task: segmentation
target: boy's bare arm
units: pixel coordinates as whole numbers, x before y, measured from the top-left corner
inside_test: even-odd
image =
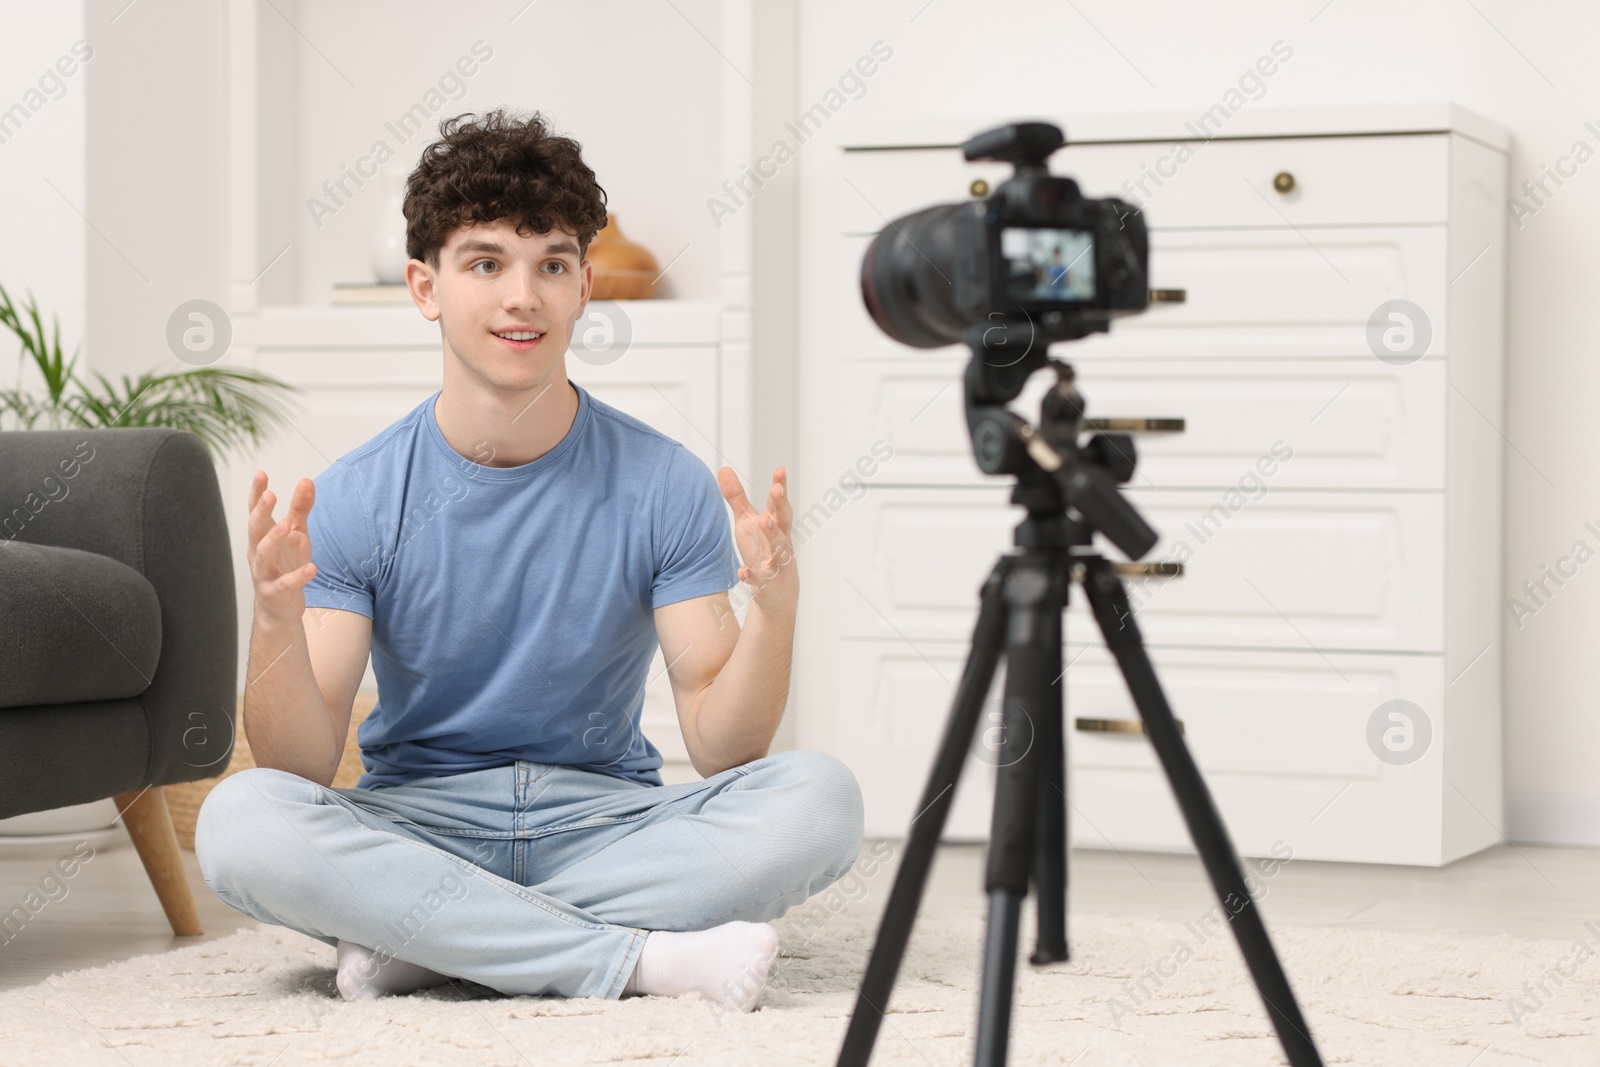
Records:
[[[272,519],[273,494],[266,488],[266,475],[258,471],[252,481],[247,556],[256,593],[243,707],[244,730],[256,765],[287,771],[323,785],[331,785],[343,753],[354,696],[364,674],[370,649],[371,619],[357,612],[305,608],[303,589],[315,574],[306,520],[314,501],[314,483],[304,478],[297,485],[286,517],[279,523]]]

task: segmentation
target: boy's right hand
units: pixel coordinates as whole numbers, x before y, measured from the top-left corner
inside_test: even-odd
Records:
[[[306,520],[314,502],[314,481],[304,477],[296,484],[287,513],[281,522],[273,519],[274,495],[266,488],[268,475],[258,469],[254,475],[250,491],[247,542],[247,560],[254,584],[256,614],[281,623],[299,622],[305,611],[304,586],[315,576],[316,568],[311,561],[311,543]]]

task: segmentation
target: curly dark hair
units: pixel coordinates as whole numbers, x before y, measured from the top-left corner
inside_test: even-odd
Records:
[[[407,227],[407,255],[438,269],[441,250],[458,227],[514,218],[518,235],[548,232],[558,227],[576,233],[582,256],[607,219],[606,193],[582,158],[578,141],[554,134],[539,112],[524,120],[497,108],[477,120],[470,112],[440,122],[441,139],[427,146],[407,181],[403,209]]]

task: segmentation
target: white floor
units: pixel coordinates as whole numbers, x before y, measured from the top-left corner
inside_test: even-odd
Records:
[[[1291,861],[1271,879],[1260,902],[1268,923],[1398,929],[1454,929],[1472,933],[1568,939],[1584,936],[1583,923],[1600,921],[1600,850],[1502,845],[1441,869],[1339,864]],[[46,905],[10,942],[0,941],[0,991],[33,984],[57,973],[105,964],[220,937],[255,921],[221,903],[202,881],[192,852],[183,853],[205,930],[200,938],[173,937],[127,834],[123,831],[65,882],[69,892]],[[1191,919],[1215,902],[1196,857],[1076,849],[1069,866],[1069,932],[1073,912]],[[928,889],[929,895],[982,895],[984,849],[978,845],[942,846]],[[0,916],[21,902],[55,861],[51,857],[0,859]]]

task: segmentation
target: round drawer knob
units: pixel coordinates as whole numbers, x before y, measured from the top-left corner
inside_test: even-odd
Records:
[[[1294,190],[1296,186],[1295,177],[1289,171],[1281,171],[1273,177],[1273,188],[1281,194],[1287,194]]]
[[[975,178],[971,183],[969,187],[969,192],[972,197],[979,198],[987,196],[991,190],[989,184],[984,178]]]

